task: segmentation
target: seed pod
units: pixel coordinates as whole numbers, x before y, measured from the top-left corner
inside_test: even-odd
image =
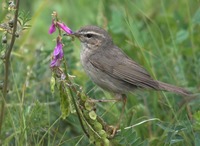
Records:
[[[8,10],[14,10],[15,6],[15,5],[14,1],[10,1],[9,0],[8,5],[9,3]]]
[[[19,33],[17,31],[15,34],[15,37],[19,38],[17,37],[19,37]]]
[[[89,112],[89,115],[90,119],[95,120],[96,120],[97,115],[96,114],[93,110]]]
[[[106,132],[104,130],[100,130],[99,133],[99,134],[102,138],[106,138],[107,136]]]
[[[14,20],[10,20],[8,23],[10,28],[13,28],[14,24]]]
[[[106,138],[102,141],[104,141],[104,146],[109,146],[110,145],[110,141]]]
[[[2,38],[2,43],[5,44],[7,43],[7,39],[6,35],[3,35]]]
[[[98,122],[97,121],[94,125],[95,132],[96,131],[98,132],[102,130],[103,126]]]
[[[86,101],[84,105],[86,110],[91,111],[93,108],[92,104],[90,102]]]

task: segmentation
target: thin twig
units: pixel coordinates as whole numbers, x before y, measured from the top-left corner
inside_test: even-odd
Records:
[[[126,130],[132,128],[133,128],[140,125],[150,121],[161,121],[161,120],[157,118],[154,118],[150,119],[144,120],[138,123],[128,127],[125,127],[124,130]],[[121,130],[117,130],[117,132],[121,132]]]
[[[6,50],[5,57],[5,61],[4,68],[5,70],[4,75],[4,79],[3,94],[3,98],[1,106],[0,121],[0,136],[2,132],[2,127],[3,121],[5,110],[5,101],[7,96],[8,80],[9,73],[10,61],[10,55],[12,51],[15,41],[15,36],[16,38],[15,34],[17,29],[17,22],[18,16],[19,6],[20,0],[16,0],[16,8],[14,18],[14,25],[13,29],[12,36],[10,44]]]

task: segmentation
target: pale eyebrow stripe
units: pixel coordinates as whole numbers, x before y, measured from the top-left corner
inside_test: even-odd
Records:
[[[83,34],[92,34],[103,37],[104,39],[105,37],[103,34],[97,33],[93,31],[89,31],[87,32],[80,32]]]

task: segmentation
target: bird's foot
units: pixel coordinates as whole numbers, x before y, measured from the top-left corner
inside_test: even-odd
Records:
[[[109,129],[110,133],[109,131],[110,135],[108,137],[111,139],[112,138],[116,135],[118,128],[119,130],[119,125],[115,125],[117,126],[109,126],[110,131]]]

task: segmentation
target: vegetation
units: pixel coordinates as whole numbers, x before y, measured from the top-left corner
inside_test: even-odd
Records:
[[[179,1],[165,0],[137,0],[133,1],[129,0],[97,0],[93,1],[89,0],[80,1],[76,0],[70,0],[50,1],[46,0],[24,1],[19,3],[18,25],[14,38],[12,33],[16,25],[12,23],[14,26],[7,25],[16,15],[17,0],[13,3],[14,7],[9,3],[4,0],[1,1],[0,26],[0,33],[2,40],[0,47],[0,130],[0,145],[28,145],[49,146],[60,145],[64,146],[99,145],[103,144],[93,142],[97,139],[88,138],[84,132],[72,100],[70,103],[71,108],[69,113],[63,113],[63,103],[65,95],[78,95],[76,94],[70,94],[71,90],[75,93],[71,87],[66,87],[67,91],[58,85],[63,84],[57,80],[54,88],[52,81],[54,76],[50,66],[52,54],[55,47],[58,31],[49,36],[48,31],[52,21],[52,12],[56,11],[60,20],[69,26],[74,31],[85,25],[97,25],[107,30],[113,38],[114,42],[130,57],[145,67],[155,79],[186,88],[195,94],[195,98],[179,96],[173,93],[153,91],[136,90],[128,95],[127,103],[123,120],[121,123],[121,128],[115,136],[109,139],[110,145],[121,146],[128,145],[141,146],[145,146],[149,145],[154,146],[187,146],[200,145],[200,72],[200,9],[198,0],[183,0]],[[78,40],[74,40],[67,36],[63,36],[62,39],[65,60],[67,64],[67,71],[66,75],[70,78],[71,83],[80,93],[80,97],[87,98],[86,95],[94,99],[112,99],[114,95],[102,90],[91,82],[84,72],[81,66],[79,57],[80,51],[80,44]],[[111,102],[107,103],[95,103],[95,112],[89,113],[89,118],[101,118],[109,125],[115,125],[119,118],[122,108],[122,104],[117,102]],[[5,57],[10,48],[11,54]],[[7,75],[8,81],[4,80]],[[77,96],[73,97],[77,100]],[[105,146],[108,139],[106,139]]]

